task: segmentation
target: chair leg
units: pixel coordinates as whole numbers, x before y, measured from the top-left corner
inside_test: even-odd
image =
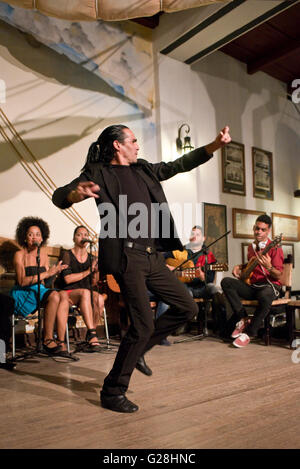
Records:
[[[70,352],[70,346],[69,337],[69,333],[68,320],[66,326],[66,330],[65,334],[66,338],[67,350],[69,354]]]
[[[15,324],[16,326],[15,320],[15,316],[16,315],[12,314],[12,359],[14,360],[16,355],[16,351],[15,334]]]
[[[107,339],[107,343],[109,346],[109,340],[110,342],[108,327],[107,318],[106,309],[104,305],[103,313],[105,329],[106,339]]]

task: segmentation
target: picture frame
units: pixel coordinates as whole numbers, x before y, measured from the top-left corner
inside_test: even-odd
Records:
[[[222,188],[223,192],[246,196],[245,167],[245,155],[244,144],[239,143],[232,141],[222,148]]]
[[[272,236],[273,238],[278,235],[283,234],[282,239],[284,241],[292,241],[296,242],[300,240],[300,217],[292,215],[283,214],[277,213],[272,213]]]
[[[203,222],[204,234],[206,238],[206,246],[208,246],[220,237],[227,232],[227,209],[226,205],[213,204],[209,203],[203,203]],[[209,249],[214,255],[219,263],[228,263],[228,245],[227,236],[225,236],[216,243]]]
[[[295,267],[295,261],[294,248],[294,244],[292,243],[281,243],[281,247],[283,251],[284,257],[285,260],[288,256],[288,255],[292,255],[293,263],[292,261],[293,267],[294,269]]]
[[[252,147],[252,158],[253,180],[253,197],[263,199],[274,200],[273,183],[273,161],[271,152],[254,147]]]
[[[262,215],[267,213],[263,211],[248,210],[246,209],[232,208],[232,216],[233,232],[232,234],[234,238],[244,238],[248,239],[253,238],[253,227],[258,216]]]
[[[251,243],[247,242],[243,242],[242,244],[241,242],[242,254],[242,265],[247,264],[248,260],[248,248]]]

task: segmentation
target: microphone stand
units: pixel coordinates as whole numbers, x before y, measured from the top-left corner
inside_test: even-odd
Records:
[[[38,289],[37,303],[38,319],[38,330],[37,347],[37,351],[38,353],[42,352],[42,348],[41,325],[41,316],[40,297],[40,245],[38,245],[37,248],[37,269]]]
[[[229,234],[231,231],[229,230],[221,236],[207,246],[203,244],[201,249],[195,253],[188,259],[184,261],[178,266],[173,270],[173,272],[180,269],[181,266],[187,262],[187,260],[193,260],[196,256],[201,255],[205,255],[204,272],[204,277],[205,293],[207,290],[207,277],[208,255],[208,248],[216,243]],[[174,344],[179,343],[197,340],[201,340],[208,337],[207,319],[208,307],[207,302],[204,297],[204,318],[203,333],[195,336],[175,341],[174,340]]]

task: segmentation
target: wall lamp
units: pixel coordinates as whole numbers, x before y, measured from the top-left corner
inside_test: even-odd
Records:
[[[188,135],[190,131],[190,128],[188,124],[184,123],[179,127],[178,132],[178,136],[176,140],[176,144],[177,152],[181,154],[183,150],[184,154],[189,152],[193,150],[194,148],[191,144],[191,139]],[[181,135],[181,131],[183,127],[187,127],[187,130],[185,130],[186,134],[186,137],[185,135],[184,140],[182,143]]]

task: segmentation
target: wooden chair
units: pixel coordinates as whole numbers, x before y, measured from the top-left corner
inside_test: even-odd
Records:
[[[271,328],[270,323],[270,316],[273,315],[275,316],[279,314],[287,313],[287,306],[291,301],[291,295],[292,273],[292,260],[290,256],[284,262],[282,274],[280,278],[280,281],[283,287],[283,297],[273,301],[271,307],[270,311],[266,317],[264,321],[265,337],[265,344],[270,346],[271,342],[271,336],[270,332]],[[258,300],[241,300],[243,306],[248,307],[254,307],[258,306]],[[291,316],[290,315],[286,315],[286,321],[290,320]],[[288,330],[290,330],[290,324],[288,324]]]

